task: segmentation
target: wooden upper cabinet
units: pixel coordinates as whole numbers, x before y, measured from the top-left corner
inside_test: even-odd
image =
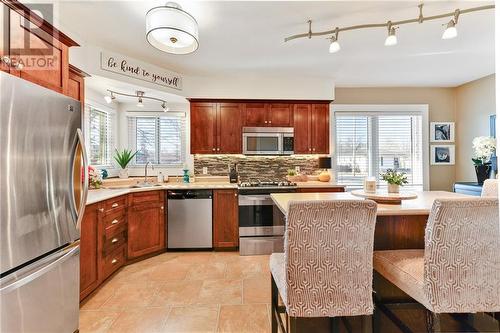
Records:
[[[267,126],[268,116],[268,103],[247,103],[244,105],[245,109],[245,115],[244,122],[245,126],[252,127],[258,127]]]
[[[158,200],[154,202],[148,202],[136,204],[132,204],[128,209],[128,216],[127,220],[128,224],[128,258],[136,258],[145,255],[157,252],[165,248],[165,224],[166,218],[164,200],[164,193],[161,192]]]
[[[238,220],[238,197],[237,190],[214,190],[213,219],[213,233],[214,248],[230,248],[237,247],[239,243]]]
[[[207,154],[216,153],[217,137],[216,138],[217,130],[217,103],[206,103],[192,102],[190,108],[190,122],[191,126],[190,130],[191,142],[191,154]]]
[[[238,103],[219,103],[217,109],[217,153],[233,154],[242,153],[242,132],[241,117],[243,110],[243,105]]]
[[[313,104],[311,111],[311,136],[310,134],[312,153],[315,154],[329,154],[329,105],[325,104]]]
[[[80,101],[83,107],[84,99],[84,77],[89,76],[74,66],[69,65],[69,74],[67,94],[68,96]]]
[[[307,154],[311,153],[310,140],[310,124],[311,104],[295,104],[293,113],[294,117],[294,153],[299,154]]]
[[[293,126],[293,109],[291,104],[281,103],[245,103],[245,112],[244,125],[250,127],[284,127]]]
[[[94,290],[99,285],[98,262],[98,229],[100,216],[98,210],[98,204],[94,204],[86,207],[83,219],[81,225],[80,252],[80,301]]]
[[[270,103],[268,110],[268,126],[279,127],[286,127],[293,126],[293,109],[291,104],[274,103]]]

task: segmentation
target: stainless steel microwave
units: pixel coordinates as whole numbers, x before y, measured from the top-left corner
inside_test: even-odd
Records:
[[[250,155],[290,155],[294,153],[294,129],[291,127],[243,127],[243,154]]]

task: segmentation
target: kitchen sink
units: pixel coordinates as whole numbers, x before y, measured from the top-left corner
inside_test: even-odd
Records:
[[[102,188],[109,189],[126,189],[139,188],[143,188],[158,187],[163,185],[156,183],[138,183],[136,184],[121,185],[107,186]]]

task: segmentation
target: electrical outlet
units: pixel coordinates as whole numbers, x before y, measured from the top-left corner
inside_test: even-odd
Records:
[[[203,167],[202,171],[203,175],[207,175],[208,173],[208,168],[207,167]]]
[[[298,173],[300,173],[300,167],[299,166],[295,166],[295,171]]]

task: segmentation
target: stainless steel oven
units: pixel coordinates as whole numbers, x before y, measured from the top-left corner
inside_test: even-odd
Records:
[[[270,195],[277,192],[295,192],[295,189],[288,188],[286,189],[239,189],[239,217],[240,255],[246,255],[269,254],[275,252],[283,252],[283,238],[285,227],[285,222],[280,213],[274,205]]]
[[[247,155],[290,155],[294,153],[294,135],[292,127],[243,127],[243,153]]]

